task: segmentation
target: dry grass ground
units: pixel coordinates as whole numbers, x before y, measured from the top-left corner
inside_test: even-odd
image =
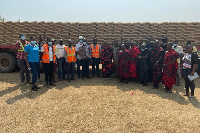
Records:
[[[102,78],[84,79],[77,79],[69,84],[67,81],[57,83],[57,86],[48,89],[43,85],[44,81],[40,82],[41,89],[37,92],[30,92],[30,85],[19,85],[19,73],[14,73],[6,74],[0,73],[0,132],[10,132],[15,133],[30,132],[78,132],[83,133],[87,132],[110,133],[131,133],[135,132],[140,133],[171,133],[175,132],[200,133],[200,79],[196,80],[196,88],[195,92],[196,98],[192,99],[182,96],[185,91],[182,80],[182,87],[174,87],[173,94],[166,94],[161,87],[157,90],[152,89],[151,84],[147,87],[142,87],[137,83],[132,82],[128,84],[118,83],[118,79],[113,79],[107,80]],[[43,80],[45,76],[42,74]]]

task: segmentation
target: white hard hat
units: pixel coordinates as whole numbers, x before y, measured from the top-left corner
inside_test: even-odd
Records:
[[[83,39],[83,37],[81,36],[79,36],[79,40]]]

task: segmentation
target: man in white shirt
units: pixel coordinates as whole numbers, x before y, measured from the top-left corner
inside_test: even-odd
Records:
[[[90,78],[89,75],[89,65],[91,57],[91,49],[90,45],[87,45],[87,42],[85,38],[83,40],[83,44],[79,49],[78,51],[83,55],[81,55],[82,57],[81,61],[82,67],[82,78],[86,77],[87,78],[89,79]]]
[[[65,46],[63,44],[63,40],[62,39],[58,42],[60,43],[56,45],[55,56],[56,54],[58,69],[58,77],[60,82],[61,80],[61,76],[62,74],[62,79],[65,79],[65,63],[64,52],[64,48]]]
[[[81,61],[82,57],[80,52],[78,51],[79,49],[83,44],[83,37],[81,36],[79,36],[79,41],[76,45],[75,50],[76,48],[76,52],[77,66],[77,70],[78,78],[80,78],[80,71]]]
[[[178,40],[175,40],[173,44],[172,49],[176,51],[178,55],[178,60],[177,58],[178,66],[176,78],[176,85],[179,86],[180,86],[181,72],[180,63],[180,59],[182,59],[183,55],[183,50],[182,46],[179,46],[178,44]]]

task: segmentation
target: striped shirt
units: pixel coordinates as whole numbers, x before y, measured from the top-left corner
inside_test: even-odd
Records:
[[[14,48],[17,52],[17,54],[16,58],[19,59],[25,59],[25,52],[23,51],[17,51],[20,50],[25,49],[26,43],[25,39],[24,41],[22,40],[20,40],[23,46],[23,49],[21,46],[19,42],[20,41],[17,41]],[[27,44],[29,43],[28,41]]]
[[[186,69],[191,69],[191,54],[186,53],[182,59],[183,61],[183,68]]]

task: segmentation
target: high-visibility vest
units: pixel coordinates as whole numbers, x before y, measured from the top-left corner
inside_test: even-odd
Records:
[[[24,52],[24,47],[21,41],[19,39],[18,43],[19,42],[21,49],[18,49],[19,52]],[[27,45],[27,41],[25,41],[25,45]]]
[[[67,59],[69,63],[74,62],[76,62],[75,51],[75,46],[74,48],[73,45],[71,50],[69,47],[64,47],[65,51],[66,51]]]
[[[42,56],[42,62],[45,63],[50,63],[50,59],[49,54],[48,44],[44,44],[43,46],[44,48],[44,52]],[[56,61],[55,50],[55,46],[53,46],[53,60],[54,64]]]
[[[100,57],[99,53],[100,54],[99,44],[96,44],[96,48],[94,48],[94,44],[91,44],[91,51],[92,49],[91,53],[91,57],[94,57],[99,58]]]

